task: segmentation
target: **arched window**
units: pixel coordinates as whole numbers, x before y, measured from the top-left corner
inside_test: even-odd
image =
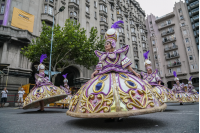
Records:
[[[74,16],[77,16],[77,14],[78,13],[74,12]]]

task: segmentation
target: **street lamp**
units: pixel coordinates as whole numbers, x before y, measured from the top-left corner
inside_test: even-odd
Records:
[[[53,15],[53,21],[52,32],[51,43],[50,56],[49,69],[49,80],[50,82],[51,74],[51,59],[52,51],[53,37],[54,23],[54,17],[60,12],[64,11],[65,7],[63,6],[61,7],[60,8],[58,13],[57,11],[57,13]]]

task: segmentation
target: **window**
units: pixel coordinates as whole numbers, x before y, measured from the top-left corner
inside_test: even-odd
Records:
[[[70,15],[73,15],[73,12],[70,12]]]
[[[132,41],[136,41],[136,37],[134,36],[132,36]]]
[[[181,8],[177,10],[179,11],[177,12],[181,13],[182,12]]]
[[[127,33],[127,37],[129,38],[129,33]]]
[[[193,60],[193,56],[191,54],[189,57],[190,60]]]
[[[5,13],[4,12],[4,7],[5,9],[4,5],[1,5],[1,14]]]
[[[181,72],[181,68],[177,68],[177,72]]]
[[[195,67],[194,65],[191,65],[191,68],[192,70],[196,68]]]
[[[188,43],[189,41],[189,39],[187,38],[185,38],[185,42]]]
[[[190,47],[187,47],[187,51],[191,51]]]
[[[100,5],[100,10],[107,12],[107,7],[103,5]]]
[[[185,30],[183,30],[183,34],[186,35],[187,35],[187,31]]]
[[[124,32],[123,28],[119,28],[119,32],[121,33],[125,33]]]
[[[183,15],[181,15],[180,18],[180,20],[183,20]]]
[[[111,13],[111,18],[114,19],[113,13],[112,15]]]
[[[134,24],[133,20],[130,20],[130,24],[134,25],[132,24]]]
[[[146,44],[144,43],[142,44],[144,48],[146,48]]]
[[[97,18],[97,15],[95,11],[95,18]]]
[[[129,30],[128,25],[126,25],[127,29],[128,30]]]
[[[89,13],[89,8],[90,7],[86,6],[86,12]]]
[[[172,69],[169,69],[169,73],[171,74],[172,73]]]
[[[94,7],[98,8],[97,7],[97,3],[98,2],[94,1]]]
[[[152,21],[150,21],[150,24],[152,24]]]
[[[52,3],[55,1],[53,0],[48,0]]]
[[[48,0],[45,0],[45,2],[48,2]]]
[[[154,41],[153,39],[152,44],[155,45],[155,40]]]
[[[157,59],[157,55],[154,55],[154,58]]]
[[[185,23],[181,23],[182,28],[184,25],[185,27]]]
[[[48,8],[46,4],[44,7],[44,13],[47,13],[47,8]]]
[[[77,16],[77,14],[78,13],[74,12],[74,16]]]
[[[133,28],[131,28],[131,32],[134,33],[135,31],[135,29]]]
[[[49,11],[47,12],[51,15],[53,15],[53,7],[51,6],[49,6]]]

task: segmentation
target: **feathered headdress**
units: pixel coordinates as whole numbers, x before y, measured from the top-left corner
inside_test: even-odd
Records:
[[[188,85],[189,83],[192,84],[192,77],[194,76],[192,76],[189,78]]]
[[[180,80],[179,79],[177,76],[176,71],[173,71],[173,75],[175,76],[174,81]]]
[[[123,20],[121,20],[116,22],[111,26],[111,29],[107,29],[109,30],[105,33],[105,37],[106,41],[110,42],[113,48],[117,47],[116,46],[116,43],[119,37],[119,34],[117,30],[115,29],[122,28],[118,25],[125,22],[121,21]]]
[[[116,29],[118,28],[122,28],[118,25],[125,22],[121,21],[123,20],[120,20],[116,22],[110,27]]]
[[[61,75],[66,79],[68,73],[65,73],[67,74]]]
[[[47,59],[47,55],[46,54],[42,54],[40,58],[40,62],[41,64],[46,57]]]
[[[152,70],[151,63],[152,62],[148,59],[148,55],[150,51],[150,50],[145,53],[143,55],[145,59],[145,60],[144,64],[147,70],[150,69]]]
[[[143,55],[146,61],[147,58],[148,60],[148,54],[150,51],[150,50],[145,53]]]

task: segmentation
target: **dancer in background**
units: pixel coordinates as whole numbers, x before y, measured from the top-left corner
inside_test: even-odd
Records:
[[[44,111],[44,107],[46,104],[53,103],[56,101],[58,101],[65,98],[67,95],[64,90],[63,90],[58,87],[54,86],[52,82],[50,82],[48,77],[45,77],[45,72],[44,74],[45,66],[46,65],[42,64],[43,60],[47,57],[46,54],[42,54],[40,59],[40,63],[38,66],[38,68],[39,74],[35,74],[36,84],[28,95],[25,99],[23,109],[27,109],[39,107],[40,105],[40,109],[37,111]]]
[[[187,91],[189,94],[193,99],[193,101],[199,102],[199,95],[196,90],[195,90],[193,85],[192,84],[192,75],[189,79],[188,84],[186,84],[187,90]]]
[[[143,80],[146,80],[153,88],[153,92],[154,92],[156,96],[160,97],[162,100],[162,102],[178,102],[178,101],[175,97],[174,93],[169,88],[165,87],[162,85],[161,84],[161,79],[158,75],[156,69],[153,73],[152,70],[151,62],[148,58],[148,55],[149,51],[145,52],[147,53],[144,53],[145,62],[144,62],[147,72],[147,73],[142,72],[141,75],[143,76]]]

